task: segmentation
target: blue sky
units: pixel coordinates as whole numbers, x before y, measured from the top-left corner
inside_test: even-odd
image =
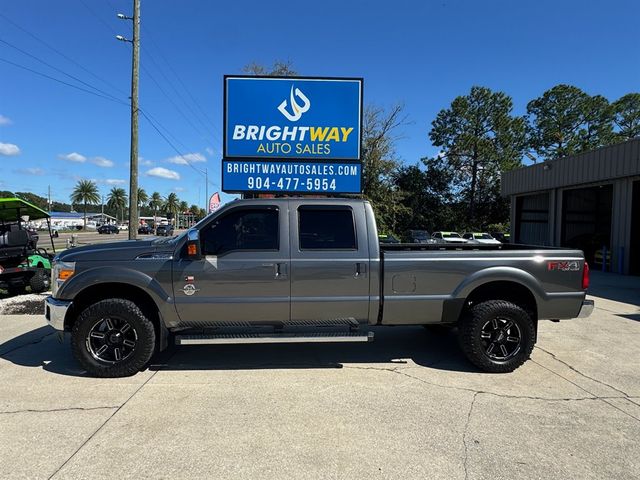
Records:
[[[429,125],[439,110],[477,84],[504,91],[513,96],[517,114],[524,114],[526,103],[557,83],[571,83],[591,94],[602,94],[612,101],[626,93],[639,90],[640,1],[447,1],[269,1],[242,2],[142,0],[141,107],[157,121],[180,153],[187,155],[194,168],[189,167],[143,117],[140,121],[140,183],[149,193],[157,190],[164,196],[173,191],[187,202],[205,204],[205,178],[194,169],[209,171],[209,194],[219,189],[222,132],[222,75],[240,73],[244,65],[253,61],[268,65],[277,59],[290,61],[301,75],[365,77],[365,102],[387,107],[402,102],[410,123],[402,128],[396,151],[407,164],[438,152],[428,141]],[[44,196],[51,185],[53,200],[66,201],[78,178],[96,179],[104,195],[114,185],[128,187],[129,107],[78,91],[0,61],[0,189],[27,190]],[[23,0],[0,4],[0,39],[126,102],[130,81],[130,46],[114,39],[115,32],[130,36],[130,22],[116,19],[116,12],[130,13],[132,0]],[[89,88],[1,42],[0,57],[85,88]],[[84,67],[86,71],[51,50],[5,19],[9,19]]]

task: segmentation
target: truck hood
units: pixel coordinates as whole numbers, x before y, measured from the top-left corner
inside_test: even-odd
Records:
[[[62,252],[58,255],[58,260],[71,262],[80,261],[125,261],[132,260],[141,255],[162,252],[172,253],[176,243],[164,241],[146,240],[147,239],[102,243],[69,249]]]

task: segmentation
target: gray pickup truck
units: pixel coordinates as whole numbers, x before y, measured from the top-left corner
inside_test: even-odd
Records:
[[[71,334],[72,351],[79,362],[91,375],[106,377],[130,376],[146,366],[154,353],[166,348],[171,338],[178,345],[227,343],[364,342],[374,339],[367,326],[392,325],[458,326],[461,348],[471,362],[486,372],[510,372],[528,360],[536,340],[538,319],[566,319],[590,315],[594,303],[585,299],[589,271],[581,251],[516,245],[489,245],[397,244],[379,245],[374,213],[368,201],[353,199],[245,199],[231,202],[183,234],[169,238],[118,242],[71,249],[56,256],[52,269],[52,294],[45,302],[45,315],[50,326]]]

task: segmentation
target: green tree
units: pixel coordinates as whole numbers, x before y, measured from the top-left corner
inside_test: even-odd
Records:
[[[298,74],[293,68],[291,61],[285,61],[287,62],[276,60],[271,67],[266,67],[263,65],[256,62],[251,62],[243,67],[243,73],[250,75],[271,76],[294,76]]]
[[[48,202],[47,198],[38,195],[31,192],[15,192],[15,196],[24,200],[48,212],[49,207],[48,206]]]
[[[617,128],[616,137],[618,141],[623,141],[638,137],[640,136],[640,93],[629,93],[616,101],[612,104],[613,112],[613,120]]]
[[[588,98],[587,94],[577,87],[561,84],[554,87],[544,92],[542,96],[531,101],[527,105],[527,111],[529,123],[528,133],[530,146],[537,154],[546,159],[560,158],[575,153],[579,144],[578,133],[582,124],[582,103]]]
[[[172,192],[166,198],[163,205],[163,208],[167,213],[172,215],[174,220],[173,219],[174,226],[180,202],[177,195]]]
[[[86,230],[87,213],[87,204],[98,204],[100,201],[99,191],[95,182],[88,180],[79,180],[76,185],[70,197],[72,204],[83,204],[84,222],[83,228]]]
[[[125,190],[119,187],[112,187],[107,197],[107,206],[115,211],[121,213],[121,221],[124,222],[124,210],[127,205],[128,197]]]
[[[395,176],[401,164],[395,150],[395,144],[398,128],[407,123],[401,105],[396,105],[387,110],[377,106],[369,105],[364,108],[363,125],[362,156],[362,177],[363,195],[370,201],[376,213],[379,230],[385,233],[395,233],[399,217],[406,213],[406,208],[400,201],[404,195],[395,182]]]
[[[406,208],[405,213],[399,216],[397,232],[403,235],[407,234],[409,230],[426,230],[432,232],[438,230],[457,228],[456,220],[452,210],[453,196],[451,192],[451,184],[452,178],[450,170],[422,161],[428,166],[416,164],[401,167],[394,178],[397,187],[404,195],[401,202]]]
[[[500,200],[499,187],[501,173],[521,165],[521,159],[526,146],[525,119],[512,115],[513,103],[511,97],[502,92],[494,92],[487,88],[474,86],[468,95],[456,97],[449,108],[441,110],[432,124],[429,136],[433,145],[441,148],[441,152],[436,158],[423,160],[428,168],[446,170],[451,177],[453,191],[467,204],[468,224],[473,225],[483,223],[492,205]],[[477,209],[479,204],[482,210],[479,215]]]
[[[575,154],[613,143],[616,139],[613,132],[614,110],[605,97],[599,95],[591,96],[575,86],[560,84],[544,92],[542,96],[531,101],[527,105],[529,146],[540,156],[545,159],[553,159]]]
[[[613,122],[613,111],[612,107],[607,99],[599,94],[594,96],[587,96],[580,104],[582,124],[578,131],[578,142],[577,151],[580,152],[592,150],[596,148],[614,143]]]

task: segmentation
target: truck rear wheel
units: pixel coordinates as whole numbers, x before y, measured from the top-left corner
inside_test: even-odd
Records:
[[[153,355],[155,346],[155,332],[153,324],[133,302],[128,300],[115,298],[102,300],[90,306],[83,311],[75,322],[72,333],[72,351],[79,363],[92,375],[98,377],[123,377],[133,375],[142,369]]]
[[[475,365],[484,371],[494,373],[501,373],[512,372],[524,363],[529,357],[533,349],[535,336],[535,326],[532,318],[525,310],[510,302],[502,300],[491,300],[474,305],[461,323],[459,334],[461,346],[468,359]]]

